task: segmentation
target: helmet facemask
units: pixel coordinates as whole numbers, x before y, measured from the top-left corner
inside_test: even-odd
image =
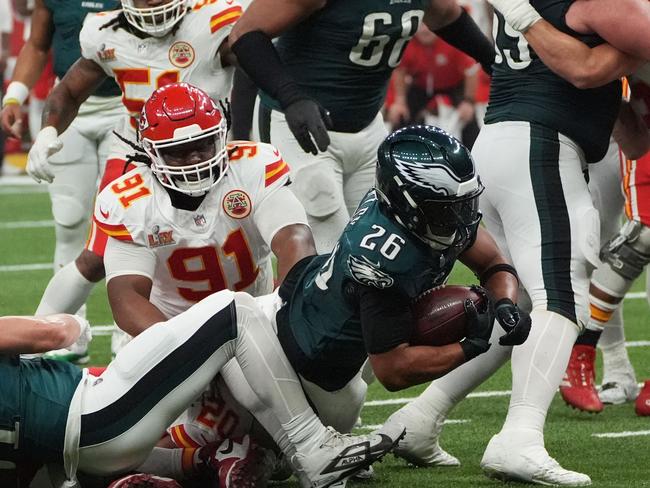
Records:
[[[225,120],[223,118],[218,125],[206,130],[200,130],[199,125],[193,125],[176,130],[172,139],[154,141],[144,138],[142,142],[145,150],[152,161],[151,169],[162,185],[173,190],[192,196],[202,196],[218,183],[224,175],[227,169],[226,128]],[[189,164],[184,164],[190,159],[201,159]]]
[[[139,30],[154,37],[165,37],[187,12],[187,0],[172,0],[168,3],[156,7],[140,8],[135,6],[134,0],[122,0],[122,6],[124,15],[129,23]]]

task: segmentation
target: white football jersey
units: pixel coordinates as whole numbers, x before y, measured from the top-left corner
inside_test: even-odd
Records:
[[[269,197],[278,191],[288,192],[289,167],[274,147],[267,144],[247,142],[237,142],[230,145],[228,169],[221,181],[208,192],[201,204],[195,211],[183,210],[172,206],[170,195],[147,166],[139,167],[118,178],[98,195],[95,207],[94,222],[112,238],[145,247],[155,258],[150,300],[166,317],[173,317],[207,296],[225,288],[257,295],[270,293],[273,288],[270,242],[265,241],[256,217]],[[278,228],[298,222],[280,209],[272,209]],[[109,252],[104,259],[109,280],[111,268],[120,268],[119,274],[135,274],[122,264],[111,265]]]
[[[132,130],[128,137],[135,139],[138,118],[144,103],[157,88],[167,84],[182,81],[190,83],[204,90],[216,101],[225,100],[230,94],[234,69],[230,67],[223,67],[217,51],[242,13],[242,8],[237,0],[198,0],[181,20],[176,31],[160,38],[152,37],[141,38],[122,28],[107,25],[121,14],[120,10],[87,15],[80,36],[82,56],[95,62],[110,76],[115,78],[123,93],[122,100],[130,116],[130,124],[124,124]]]

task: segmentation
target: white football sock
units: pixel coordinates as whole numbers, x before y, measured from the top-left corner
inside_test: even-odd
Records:
[[[511,348],[498,345],[498,338],[505,333],[499,324],[495,323],[490,341],[492,345],[489,350],[457,368],[441,378],[433,381],[427,388],[412,404],[417,407],[424,413],[433,417],[439,415],[446,416],[451,409],[469,393],[489,377],[505,363],[510,357]]]
[[[35,315],[43,315],[55,313],[68,313],[75,314],[86,301],[94,286],[94,283],[86,279],[79,271],[74,261],[69,263],[59,270],[50,280],[38,306]]]
[[[502,430],[515,429],[531,429],[542,432],[547,411],[565,372],[573,345],[578,334],[578,328],[574,323],[559,314],[545,310],[535,310],[531,313],[532,325],[530,335],[524,344],[513,348],[511,362],[513,382],[511,399],[507,417]]]
[[[326,430],[307,402],[299,380],[286,357],[276,336],[271,323],[251,296],[243,293],[236,293],[235,298],[237,309],[238,340],[237,345],[237,360],[247,382],[258,397],[261,404],[272,412],[286,433],[293,446],[298,452],[307,453],[318,446],[326,434]],[[265,419],[257,416],[259,422],[266,428]],[[272,432],[278,426],[270,425],[267,431]]]

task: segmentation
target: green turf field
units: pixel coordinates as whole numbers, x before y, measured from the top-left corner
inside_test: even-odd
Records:
[[[590,415],[570,410],[557,395],[550,410],[546,431],[547,448],[564,466],[591,474],[595,487],[635,487],[650,486],[650,418],[639,418],[634,415],[633,405],[610,406],[600,415]],[[32,314],[52,272],[46,268],[52,257],[54,236],[48,197],[43,186],[9,187],[0,185],[0,314]],[[441,444],[462,461],[461,468],[414,469],[391,457],[377,467],[377,480],[372,486],[410,488],[424,486],[459,487],[496,486],[501,484],[484,478],[478,466],[483,450],[491,435],[499,430],[507,409],[510,373],[509,364],[479,389],[484,395],[467,399],[452,412],[451,418],[461,422],[446,426]],[[362,419],[367,426],[379,424],[405,400],[416,395],[420,389],[416,388],[397,393],[389,393],[376,383],[371,386],[368,399],[371,404],[364,409]],[[645,299],[631,299],[625,301],[625,316],[628,342],[650,340],[650,314]],[[88,319],[95,325],[108,324],[111,319],[105,296],[105,286],[101,284],[95,288],[88,305]],[[646,345],[629,349],[639,380],[650,377],[650,350]],[[106,364],[110,355],[107,336],[98,336],[93,342],[91,363]],[[456,269],[452,282],[466,282],[471,278],[466,270]],[[624,437],[594,437],[595,433],[635,433]],[[642,291],[642,284],[638,282],[633,291]],[[379,402],[390,399],[392,403]]]

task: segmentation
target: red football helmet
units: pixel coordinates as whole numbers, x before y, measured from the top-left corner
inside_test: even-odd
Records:
[[[227,169],[227,155],[226,144],[227,126],[225,118],[209,95],[200,89],[187,83],[173,83],[162,87],[155,91],[144,105],[139,122],[139,135],[145,151],[152,160],[151,169],[163,186],[193,196],[203,195],[220,181]]]

